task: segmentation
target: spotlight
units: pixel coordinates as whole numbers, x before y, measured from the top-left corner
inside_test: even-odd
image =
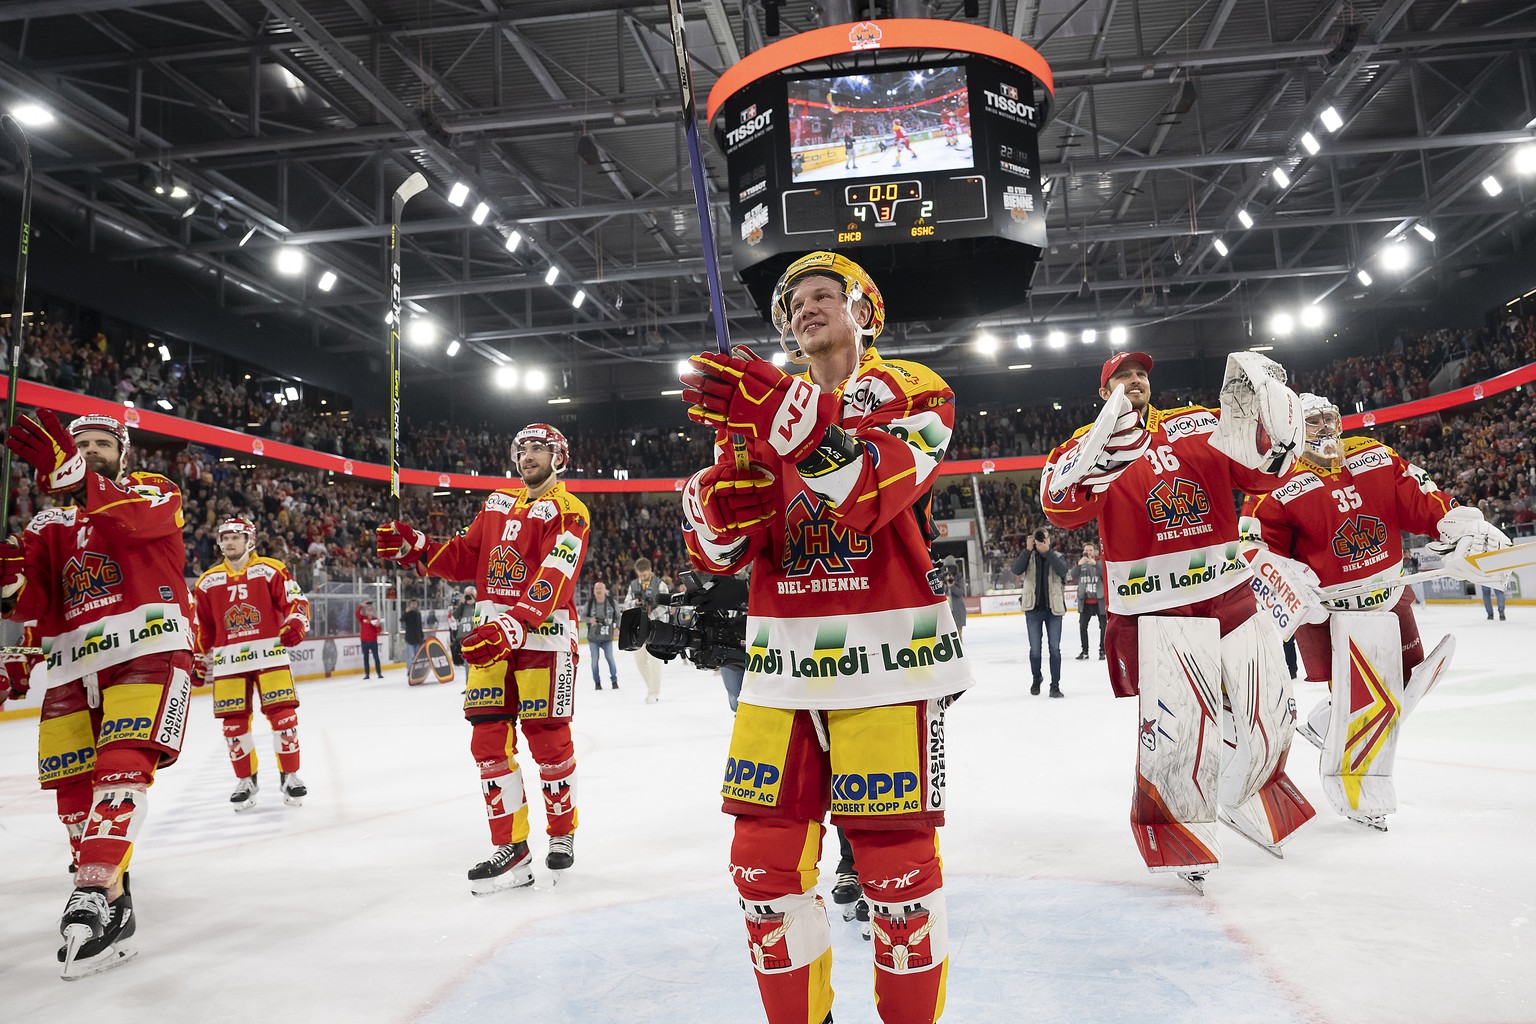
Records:
[[[289,246],[278,249],[275,259],[276,270],[280,273],[290,276],[295,276],[303,272],[306,262],[306,258],[304,253],[301,249]]]
[[[1081,331],[1081,340],[1083,344],[1091,344],[1095,342],[1097,338],[1097,329],[1089,328]]]
[[[1221,238],[1217,237],[1213,243],[1213,247],[1221,257],[1226,257],[1229,251],[1227,246]]]
[[[299,394],[298,389],[292,386],[289,386],[284,388],[284,393],[288,401],[297,401],[299,398]]]
[[[172,199],[184,199],[188,197],[189,193],[185,186],[178,184],[173,184],[169,194]]]
[[[1065,333],[1059,330],[1051,330],[1047,336],[1047,342],[1050,347],[1054,349],[1060,349],[1065,347],[1066,343],[1066,337]]]
[[[572,299],[572,304],[573,308],[579,308],[583,303],[586,297],[586,292],[583,290],[578,290],[574,295]]]
[[[1277,166],[1272,169],[1272,177],[1279,188],[1284,189],[1288,188],[1291,183],[1291,179],[1283,168]]]
[[[501,366],[495,371],[494,380],[497,386],[503,389],[510,389],[516,386],[519,374],[515,366]]]
[[[1251,229],[1254,224],[1253,219],[1245,208],[1238,211],[1237,218],[1244,229]]]
[[[171,353],[167,345],[161,344],[158,348],[162,362],[168,362],[171,358]]]
[[[1517,172],[1523,174],[1531,174],[1536,173],[1536,144],[1526,144],[1515,149],[1514,156],[1514,165]]]
[[[505,245],[506,251],[511,252],[515,252],[524,237],[519,230],[513,230],[507,237]]]
[[[453,339],[446,348],[446,356],[451,357],[456,356],[462,346],[458,339]]]
[[[173,410],[173,404],[164,398],[161,398],[156,400],[156,404],[162,409],[168,412]]]
[[[1362,268],[1358,270],[1356,275],[1361,284],[1368,287],[1372,284],[1373,279],[1366,269]]]
[[[526,390],[537,393],[543,391],[547,383],[547,379],[546,375],[542,370],[532,369],[527,372],[524,376],[524,383]]]
[[[1033,340],[1031,335],[1025,331],[1016,335],[1015,341],[1016,345],[1019,349],[1026,350],[1032,348]]]
[[[469,187],[465,184],[461,182],[455,182],[451,189],[447,200],[453,205],[457,207],[462,207],[467,199],[469,192]]]
[[[1014,371],[1021,370],[1026,370],[1032,367],[1032,363],[1022,363],[1018,364],[1009,364],[1007,369]]]
[[[781,350],[773,353],[771,359],[773,365],[782,367],[787,364],[787,354]]]
[[[22,103],[10,108],[10,114],[21,124],[28,127],[36,127],[50,124],[55,118],[51,111],[39,104],[33,103]]]
[[[986,333],[980,333],[975,340],[975,347],[979,354],[990,356],[995,354],[998,347],[996,338],[990,334]]]
[[[475,208],[472,214],[472,220],[474,224],[479,225],[483,223],[486,219],[490,209],[487,203],[481,202]]]
[[[1314,329],[1322,326],[1325,320],[1325,311],[1319,306],[1311,304],[1302,307],[1299,314],[1300,323],[1303,328]]]
[[[1109,332],[1109,340],[1111,345],[1117,347],[1125,344],[1128,340],[1128,330],[1123,326],[1113,326]]]
[[[546,272],[544,279],[546,285],[553,285],[560,274],[557,266],[551,265]]]
[[[1415,223],[1413,230],[1427,241],[1432,242],[1437,238],[1436,233],[1423,223]]]
[[[1503,186],[1494,175],[1489,175],[1482,180],[1481,184],[1486,193],[1491,197],[1495,197],[1501,194],[1503,190]]]
[[[437,338],[437,325],[427,318],[415,318],[409,322],[406,329],[407,339],[412,343],[418,345],[431,345]]]
[[[337,277],[334,272],[327,270],[322,275],[317,283],[318,288],[324,292],[329,292],[333,288],[337,281]]]
[[[1384,269],[1394,272],[1400,272],[1406,269],[1411,261],[1411,252],[1407,244],[1401,241],[1397,241],[1387,246],[1381,253],[1381,262]]]
[[[1304,132],[1300,138],[1300,142],[1308,154],[1315,156],[1320,150],[1320,144],[1314,135],[1310,132]]]
[[[1324,127],[1329,133],[1333,133],[1339,130],[1342,126],[1343,122],[1342,118],[1334,107],[1330,106],[1321,111],[1319,117]]]
[[[1270,322],[1271,333],[1282,336],[1288,335],[1294,330],[1294,319],[1289,313],[1278,313],[1273,316]]]

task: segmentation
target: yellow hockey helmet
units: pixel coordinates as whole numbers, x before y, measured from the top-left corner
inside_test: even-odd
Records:
[[[788,305],[793,286],[807,276],[825,276],[842,281],[850,317],[859,324],[853,310],[860,299],[870,302],[872,313],[868,326],[857,328],[866,345],[872,344],[882,331],[885,323],[885,309],[882,295],[870,276],[860,265],[840,254],[828,251],[817,251],[806,254],[792,262],[779,279],[771,296],[770,307],[773,324],[781,333],[781,344],[791,359],[797,362],[807,361],[790,331],[791,317]]]

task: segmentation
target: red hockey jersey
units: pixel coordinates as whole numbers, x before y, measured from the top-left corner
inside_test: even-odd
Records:
[[[1402,535],[1405,531],[1436,535],[1438,521],[1459,502],[1436,486],[1426,472],[1408,462],[1388,445],[1367,436],[1343,439],[1340,468],[1333,470],[1318,469],[1301,460],[1282,485],[1268,495],[1249,500],[1244,509],[1244,536],[1263,544],[1275,553],[1302,561],[1314,570],[1325,587],[1363,580],[1391,579],[1401,574],[1403,556]],[[1337,602],[1336,607],[1360,610],[1389,606],[1396,591],[1384,590]]]
[[[180,492],[169,479],[154,473],[131,473],[123,486],[93,472],[87,472],[83,505],[45,509],[33,517],[24,531],[25,581],[12,616],[19,621],[36,619],[45,654],[47,685],[56,686],[144,655],[191,648],[190,605],[183,574],[185,554]]]
[[[1042,495],[1043,511],[1053,524],[1071,530],[1098,520],[1107,575],[1108,610],[1121,615],[1144,614],[1214,598],[1247,582],[1252,573],[1239,551],[1239,524],[1233,490],[1265,495],[1281,481],[1278,477],[1242,466],[1210,445],[1219,414],[1199,405],[1166,410],[1149,408],[1147,429],[1152,435],[1146,453],[1106,489],[1096,495],[1081,485]],[[1090,427],[1083,427],[1050,454],[1047,462],[1053,466],[1072,451]]]
[[[429,542],[420,564],[432,575],[455,581],[473,580],[477,590],[476,625],[505,612],[527,626],[526,650],[573,651],[579,632],[574,602],[575,584],[586,554],[591,520],[586,506],[559,482],[541,497],[530,502],[525,487],[504,488],[489,495],[471,525],[446,542]]]
[[[826,709],[868,707],[943,696],[968,688],[972,680],[949,605],[927,582],[933,566],[928,531],[928,496],[955,422],[953,393],[938,375],[918,363],[883,360],[871,346],[850,378],[834,393],[841,403],[840,426],[855,438],[860,453],[851,463],[817,475],[804,476],[763,443],[750,446],[751,461],[775,468],[781,491],[783,512],[764,530],[735,545],[713,545],[686,521],[684,537],[693,565],[710,574],[730,574],[751,563],[746,673],[741,700],[758,706]],[[732,460],[728,437],[717,438],[717,460]]]
[[[243,571],[237,572],[224,560],[201,575],[193,588],[196,616],[195,651],[213,656],[212,677],[217,678],[290,665],[288,652],[279,639],[279,630],[289,618],[298,618],[307,628],[309,621],[309,602],[290,572],[281,560],[252,555]]]

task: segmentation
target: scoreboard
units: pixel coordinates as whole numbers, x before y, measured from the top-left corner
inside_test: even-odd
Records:
[[[882,289],[891,320],[921,320],[992,312],[1024,301],[1037,258],[1046,243],[1044,203],[1039,176],[1038,134],[1049,112],[1051,72],[1036,52],[1006,34],[961,23],[915,19],[892,19],[814,30],[761,49],[723,75],[710,95],[709,108],[718,146],[726,157],[735,269],[764,314],[773,285],[787,263],[809,250],[834,249],[863,264]]]

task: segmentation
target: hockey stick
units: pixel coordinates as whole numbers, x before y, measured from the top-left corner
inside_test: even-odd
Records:
[[[707,188],[696,120],[697,116],[680,0],[668,0],[675,57],[682,107],[683,126],[689,157],[696,208],[699,219],[711,308],[718,350],[723,356],[731,352],[728,326],[723,304],[723,293],[711,214],[709,209]],[[731,438],[735,464],[740,471],[749,467],[744,437],[733,434]]]
[[[390,380],[390,421],[389,454],[391,494],[396,501],[398,513],[400,498],[399,436],[400,432],[400,338],[402,295],[401,284],[400,239],[401,221],[406,202],[428,186],[427,180],[421,172],[413,172],[393,194],[391,201],[391,228],[389,238],[390,273],[387,357]]]
[[[1463,578],[1443,567],[1401,575],[1387,580],[1353,582],[1320,589],[1320,594],[1326,599],[1346,598],[1393,589],[1412,584],[1442,578]],[[1466,555],[1464,560],[1481,573],[1506,573],[1515,569],[1536,565],[1536,541],[1497,549]]]
[[[30,216],[33,181],[33,171],[29,144],[18,122],[11,115],[0,116],[0,127],[17,151],[23,172],[22,195],[15,290],[9,353],[8,382],[5,417],[5,429],[7,438],[15,420],[20,355],[24,329],[25,297],[30,237]],[[0,484],[0,536],[8,536],[12,454],[6,447],[3,458],[3,480]]]

